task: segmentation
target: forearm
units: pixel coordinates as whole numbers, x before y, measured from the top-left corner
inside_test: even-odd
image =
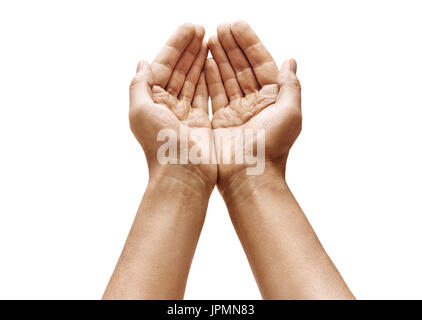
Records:
[[[336,268],[324,250],[308,221],[289,189],[284,179],[284,175],[282,169],[267,165],[264,175],[258,176],[243,176],[238,175],[224,191],[223,196],[227,204],[233,223],[247,255],[262,295],[264,299],[352,299],[353,297]]]
[[[151,177],[134,222],[117,265],[104,294],[103,299],[182,299],[191,263],[203,224],[211,189],[188,170],[179,167],[171,172],[160,172]]]

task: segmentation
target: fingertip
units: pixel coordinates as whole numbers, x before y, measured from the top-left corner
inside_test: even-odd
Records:
[[[193,23],[189,22],[184,22],[186,23],[182,23],[179,27],[181,29],[185,29],[183,30],[194,32],[195,30],[195,25]]]
[[[202,43],[201,48],[201,50],[205,50],[208,51],[208,43],[205,39]]]
[[[280,70],[282,72],[291,72],[296,73],[297,69],[297,63],[295,59],[289,58],[291,59],[286,59],[283,63],[283,64]]]
[[[144,60],[141,60],[138,62],[136,74],[135,78],[140,79],[141,79],[151,86],[153,83],[152,71],[150,66],[148,62]]]
[[[230,25],[229,23],[222,23],[224,24],[220,24],[217,29],[217,33],[218,39],[221,44],[226,50],[230,48],[227,48],[228,43],[231,43],[230,39],[232,38],[231,30]]]
[[[218,40],[217,35],[214,34],[208,38],[208,43],[209,45],[213,45],[214,46],[217,42]]]
[[[286,60],[284,60],[282,65],[280,69],[280,71],[286,70],[288,66],[288,59]]]
[[[209,37],[208,42],[208,46],[210,49],[215,47],[216,44],[218,40],[217,41],[217,36],[215,35],[213,35]]]
[[[190,37],[192,37],[194,36],[196,32],[196,28],[194,24],[189,22],[186,22],[179,26],[178,30],[186,34]]]
[[[277,80],[279,86],[283,86],[290,83],[290,87],[295,89],[295,91],[298,87],[300,92],[300,83],[296,74],[297,67],[297,63],[295,59],[286,59],[283,64],[279,72]]]
[[[240,33],[245,30],[249,28],[250,28],[250,26],[246,21],[242,20],[236,20],[230,25],[230,29],[233,31],[237,33]]]
[[[195,27],[195,33],[197,37],[203,39],[205,35],[205,29],[202,25],[198,24],[196,24]]]
[[[137,65],[136,73],[137,72],[139,72],[146,68],[148,66],[149,66],[148,62],[144,60],[140,60]]]
[[[226,33],[224,32],[230,31],[230,24],[226,22],[219,24],[217,28],[217,34]]]
[[[296,60],[291,58],[290,60],[289,58],[289,65],[290,71],[294,72],[295,74],[297,71],[297,64]]]
[[[136,72],[139,72],[142,68],[142,61],[140,61],[137,63]]]
[[[202,52],[205,57],[204,64],[207,58],[209,53],[209,49],[207,41],[203,41],[200,51],[202,55]]]

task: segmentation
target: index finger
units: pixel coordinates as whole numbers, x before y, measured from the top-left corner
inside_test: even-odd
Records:
[[[277,84],[278,69],[276,63],[272,57],[248,23],[242,21],[238,21],[231,24],[231,29],[233,36],[245,54],[253,69],[256,77],[261,87],[267,84]]]
[[[154,84],[164,88],[169,80],[175,66],[180,57],[186,48],[192,40],[195,34],[195,28],[193,24],[189,23],[184,23],[186,24],[181,25],[170,38],[151,64],[151,67],[153,75]]]

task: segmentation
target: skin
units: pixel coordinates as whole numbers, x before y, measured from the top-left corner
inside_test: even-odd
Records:
[[[208,114],[208,94],[204,75],[202,71],[208,52],[207,44],[203,41],[204,27],[185,24],[178,28],[151,64],[141,61],[138,65],[136,74],[130,86],[130,107],[129,116],[131,129],[144,150],[149,169],[149,182],[122,253],[104,294],[103,299],[182,299],[191,263],[203,224],[209,198],[217,177],[217,165],[170,164],[162,165],[157,161],[157,152],[160,145],[156,140],[159,130],[170,128],[178,133],[181,126],[188,130],[197,127],[208,129],[212,136],[211,125]],[[190,141],[191,147],[196,143]]]
[[[210,37],[209,46],[213,58],[207,60],[205,67],[206,78],[212,103],[213,115],[212,123],[214,131],[224,135],[234,130],[257,129],[265,129],[265,170],[263,174],[254,176],[246,174],[247,164],[230,165],[226,164],[218,164],[218,188],[226,203],[234,226],[245,251],[262,295],[263,299],[350,299],[354,298],[341,276],[324,250],[312,228],[288,187],[285,177],[286,164],[289,151],[301,130],[301,87],[296,75],[296,62],[292,59],[285,61],[279,72],[274,60],[248,24],[242,20],[231,24],[223,24],[218,27],[216,36]]]
[[[271,56],[247,23],[240,21],[232,24],[223,24],[218,27],[217,35],[210,38],[208,44],[203,42],[204,28],[190,24],[180,26],[151,64],[141,61],[130,87],[130,127],[145,152],[149,170],[149,182],[122,253],[104,294],[103,299],[182,299],[191,263],[203,224],[210,195],[216,183],[226,203],[234,226],[248,258],[263,298],[268,299],[350,299],[354,298],[323,248],[301,209],[289,189],[285,179],[286,164],[289,151],[301,130],[301,93],[294,60],[286,60],[280,71]],[[200,154],[213,152],[212,148],[197,143],[193,136],[194,128],[202,128],[210,137],[229,136],[235,131],[243,132],[247,129],[265,129],[265,172],[260,175],[247,175],[248,164],[203,164],[183,163],[179,158],[176,164],[160,164],[156,155],[162,143],[157,141],[159,131],[169,128],[177,132],[183,127],[189,138],[189,148],[196,148]],[[210,122],[208,114],[208,99],[210,94],[214,118]],[[208,46],[213,57],[207,60]],[[245,141],[251,144],[256,150],[256,141]]]

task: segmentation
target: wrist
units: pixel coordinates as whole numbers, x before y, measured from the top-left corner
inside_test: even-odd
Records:
[[[247,175],[246,169],[241,170],[233,174],[224,185],[218,185],[219,190],[226,203],[230,203],[245,202],[250,200],[255,197],[261,197],[263,192],[279,191],[288,190],[287,184],[285,180],[285,166],[283,165],[267,162],[263,173],[259,175]]]
[[[159,164],[149,169],[149,180],[148,187],[156,187],[161,186],[161,189],[170,189],[172,193],[183,193],[190,196],[208,200],[212,192],[214,185],[208,181],[207,177],[197,168],[192,168],[187,165],[159,165]]]

